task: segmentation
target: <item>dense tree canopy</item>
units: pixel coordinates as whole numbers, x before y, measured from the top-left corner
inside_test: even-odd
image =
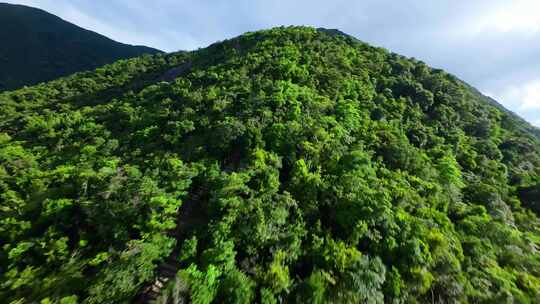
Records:
[[[6,303],[128,303],[159,275],[159,266],[171,255],[180,270],[160,291],[159,303],[173,303],[185,298],[194,303],[327,303],[536,303],[540,302],[540,141],[525,122],[508,113],[451,75],[335,32],[301,27],[293,27],[254,32],[192,52],[139,57],[44,84],[0,94],[0,300]]]

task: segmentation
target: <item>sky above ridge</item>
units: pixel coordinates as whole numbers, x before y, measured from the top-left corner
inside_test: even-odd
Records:
[[[282,25],[304,25],[339,29],[364,41],[410,57],[414,57],[438,68],[442,68],[469,83],[535,125],[540,127],[540,12],[540,0],[437,0],[371,0],[357,1],[335,0],[331,1],[311,0],[270,0],[264,1],[250,0],[22,0],[5,2],[41,8],[66,20],[124,43],[145,45],[168,51],[196,49],[247,32]]]

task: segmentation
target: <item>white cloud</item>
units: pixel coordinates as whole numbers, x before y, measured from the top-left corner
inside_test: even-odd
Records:
[[[531,109],[540,109],[540,80],[534,80],[522,86],[521,91],[523,97],[521,106],[520,104],[520,109],[526,110]]]
[[[494,1],[489,5],[485,7],[486,10],[479,15],[470,17],[474,18],[468,28],[469,33],[476,34],[499,32],[500,33],[519,33],[529,35],[535,34],[540,31],[540,1],[536,0],[514,0],[510,1]]]
[[[519,85],[511,85],[504,88],[497,93],[491,94],[495,96],[494,97],[499,99],[502,103],[511,108],[516,108],[520,111],[525,111],[535,109],[540,109],[540,79],[534,79],[536,80],[529,81]]]
[[[514,111],[517,114],[529,121],[533,124],[540,127],[540,78],[524,82],[522,84],[518,84],[503,86],[492,91],[484,91],[486,95],[491,97],[497,100],[507,108]]]

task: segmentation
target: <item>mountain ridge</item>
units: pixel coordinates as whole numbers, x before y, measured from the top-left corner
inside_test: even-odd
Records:
[[[470,85],[465,81],[454,75],[453,76],[465,85],[469,87],[488,102],[494,105],[500,109],[508,113],[515,119],[521,122],[524,126],[524,130],[533,134],[540,139],[540,128],[536,127],[526,120],[514,112],[508,109],[502,104],[498,101],[492,97],[486,95],[481,92],[476,88]],[[316,30],[326,33],[330,35],[340,35],[348,39],[352,39],[354,41],[362,43],[362,41],[352,35],[346,33],[338,29],[318,28]],[[413,59],[405,56],[402,58]]]

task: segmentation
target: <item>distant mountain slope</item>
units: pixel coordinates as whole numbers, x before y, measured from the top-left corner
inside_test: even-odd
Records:
[[[19,5],[0,3],[0,90],[8,90],[49,80],[81,71],[88,70],[125,58],[135,57],[147,53],[151,54],[161,52],[158,50],[143,46],[135,46],[119,43],[97,33],[81,28],[58,17],[40,9]]]

